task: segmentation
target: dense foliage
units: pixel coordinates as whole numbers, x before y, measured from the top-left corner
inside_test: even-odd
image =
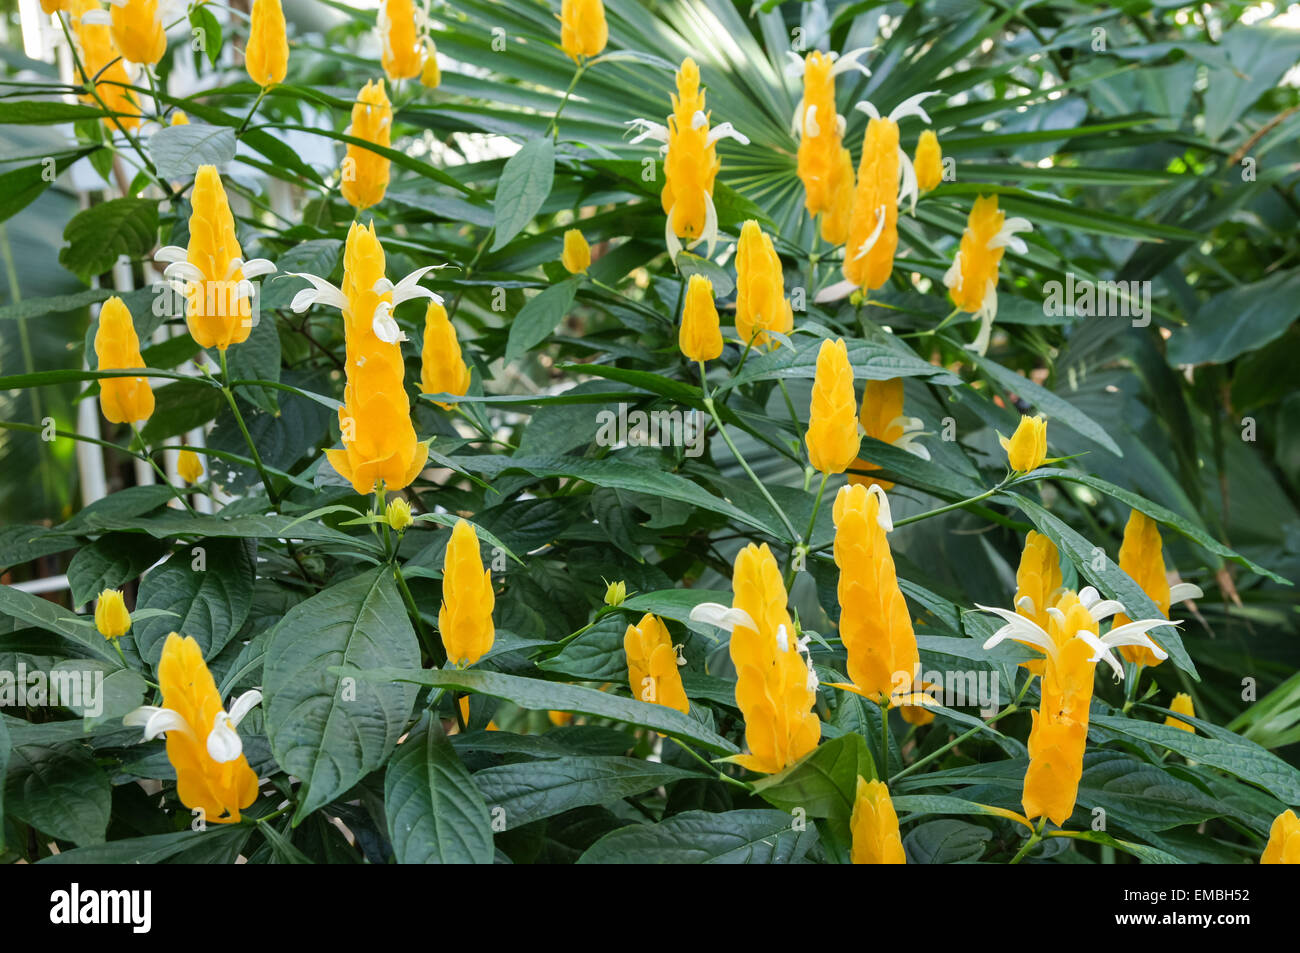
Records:
[[[1300,834],[1274,819],[1300,804],[1300,659],[1293,580],[1300,574],[1300,330],[1299,21],[1267,4],[872,2],[758,0],[463,0],[367,9],[286,0],[288,73],[280,73],[271,0],[248,12],[211,2],[169,12],[166,51],[118,76],[116,56],[91,58],[98,0],[43,1],[63,71],[8,48],[1,87],[0,330],[0,858],[37,862],[885,862],[1257,862],[1270,838],[1294,861]],[[813,50],[841,53],[832,93],[858,201],[808,213],[811,138],[840,127],[801,108]],[[168,280],[250,279],[257,292],[236,324],[196,317]],[[98,703],[19,695],[18,672],[86,676]],[[1148,630],[1168,660],[1101,645],[1128,620],[1179,620]],[[896,695],[867,688],[871,664],[890,676],[911,651],[920,676]],[[86,449],[108,468],[107,492],[87,503]],[[961,285],[987,264],[998,304],[981,334],[985,280]],[[1036,615],[1049,648],[1001,628]],[[20,584],[66,572],[68,589],[41,593]],[[914,156],[920,197],[896,196]],[[671,114],[667,157],[649,131]],[[837,211],[848,240],[822,238]],[[1118,602],[1097,625],[1090,599]],[[943,157],[917,150],[928,129]]]

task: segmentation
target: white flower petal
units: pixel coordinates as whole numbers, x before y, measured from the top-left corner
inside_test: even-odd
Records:
[[[830,76],[834,77],[850,69],[856,69],[865,76],[870,77],[872,72],[864,65],[858,62],[859,58],[870,52],[869,48],[863,47],[854,49],[843,54],[837,58],[830,72]]]
[[[718,220],[717,211],[710,193],[704,192],[706,211],[706,217],[703,231],[699,239],[692,243],[692,247],[702,241],[707,241],[708,257],[712,258],[718,238]]]
[[[706,141],[708,145],[712,145],[724,138],[733,139],[742,145],[747,145],[751,142],[747,137],[735,129],[732,123],[724,122],[712,128],[707,137]]]
[[[173,245],[160,247],[153,257],[155,261],[172,263],[186,261],[188,260],[188,252],[186,248]]]
[[[784,624],[779,624],[776,634],[776,640],[779,651],[785,652],[790,649],[789,641],[789,634],[787,628]]]
[[[1144,633],[1165,626],[1177,627],[1178,623],[1163,619],[1148,619],[1135,621],[1111,629],[1100,641],[1108,647],[1137,646],[1148,648],[1161,660],[1168,658],[1168,653]]]
[[[931,119],[920,104],[924,99],[937,94],[938,91],[927,91],[908,98],[894,108],[888,116],[891,121],[897,122],[910,116],[918,116],[927,124],[931,124]]]
[[[879,500],[877,519],[878,525],[887,533],[892,532],[894,528],[889,500],[884,490],[877,484],[872,483],[867,489],[868,495],[876,495]]]
[[[667,142],[668,136],[668,131],[665,125],[641,118],[625,121],[625,125],[631,126],[635,130],[640,130],[638,134],[630,140],[630,144],[634,145],[648,139],[660,142]]]
[[[1035,604],[1033,600],[1030,596],[1026,595],[1019,598],[1015,603],[1017,609],[1023,609],[1030,614],[1035,614]]]
[[[960,291],[962,286],[961,259],[960,249],[954,257],[952,264],[945,273],[943,281],[945,286],[951,290]]]
[[[914,217],[916,204],[919,194],[919,189],[915,170],[911,160],[905,151],[900,148],[899,153],[901,176],[901,185],[898,200],[899,207],[903,205],[910,195],[910,212]]]
[[[372,329],[377,337],[386,344],[393,344],[408,340],[406,336],[391,314],[391,305],[387,302],[380,302],[376,308],[372,320]]]
[[[820,132],[820,128],[816,121],[817,106],[815,104],[806,108],[804,115],[803,128],[803,134],[809,136],[817,136]]]
[[[260,258],[249,260],[245,262],[242,269],[244,277],[249,279],[259,277],[263,275],[276,273],[276,265],[268,259]]]
[[[1100,600],[1089,607],[1089,611],[1094,621],[1100,622],[1116,614],[1125,612],[1125,607],[1119,602],[1115,600]]]
[[[214,718],[214,724],[207,738],[206,745],[209,756],[218,763],[226,763],[236,760],[242,753],[242,741],[232,725],[230,716],[224,712],[217,712]]]
[[[1170,603],[1172,604],[1188,600],[1193,600],[1202,598],[1204,593],[1199,586],[1189,583],[1179,583],[1170,587]]]
[[[205,275],[198,267],[186,261],[178,261],[170,264],[164,269],[163,276],[169,280],[179,279],[186,282],[199,283],[205,281]]]
[[[1104,660],[1108,664],[1119,679],[1124,677],[1122,664],[1111,652],[1109,646],[1099,639],[1089,631],[1083,630],[1075,633],[1075,637],[1084,640],[1094,651],[1094,655],[1088,660],[1094,663]]]
[[[757,626],[753,619],[745,610],[726,606],[716,603],[709,603],[705,602],[693,607],[689,616],[691,621],[706,623],[729,632],[733,632],[736,627],[742,627],[757,631]]]
[[[311,303],[329,306],[342,310],[346,307],[346,301],[341,291],[331,283],[324,279],[308,273],[287,273],[288,276],[303,278],[309,282],[315,292],[311,299]],[[302,309],[294,310],[305,310],[306,305]],[[296,296],[295,301],[300,297]]]
[[[691,128],[695,130],[707,127],[709,122],[707,114],[703,110],[698,110],[691,116]]]
[[[864,100],[857,103],[853,109],[866,113],[871,119],[881,119],[878,109],[871,102]]]
[[[816,295],[814,299],[816,303],[827,303],[836,301],[847,297],[859,288],[858,284],[850,280],[843,280],[821,290]]]
[[[673,215],[671,208],[666,216],[665,233],[665,239],[670,257],[675,263],[679,253],[683,249],[680,240],[676,234],[672,224]]]
[[[263,695],[258,689],[252,689],[239,696],[231,705],[229,711],[229,716],[232,724],[237,726],[251,710],[261,702]]]

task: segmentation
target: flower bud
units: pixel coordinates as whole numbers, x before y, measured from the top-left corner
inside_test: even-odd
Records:
[[[852,837],[851,859],[854,864],[907,864],[901,840],[897,816],[886,785],[878,780],[868,781],[859,776],[857,780],[856,794],[850,821]]]
[[[914,157],[914,165],[918,188],[922,192],[930,191],[941,184],[943,177],[942,154],[936,134],[931,130],[926,130],[921,134]]]
[[[581,57],[593,57],[602,52],[608,41],[608,29],[602,0],[561,0],[561,46],[564,52],[576,62]]]
[[[679,331],[679,346],[684,356],[690,360],[700,362],[718,358],[723,350],[723,343],[712,285],[709,279],[698,273],[690,276],[685,297],[681,327]]]
[[[117,638],[127,633],[131,626],[130,614],[125,605],[123,593],[116,589],[105,589],[100,594],[97,601],[94,616],[96,628],[106,639]]]
[[[385,517],[387,524],[398,533],[402,533],[413,521],[411,507],[405,499],[399,496],[392,499],[386,504]]]
[[[1196,717],[1193,701],[1189,694],[1180,692],[1176,694],[1169,706],[1170,710],[1179,714]],[[1164,723],[1166,726],[1178,728],[1195,734],[1195,729],[1193,725],[1168,715]]]
[[[1271,827],[1269,841],[1260,860],[1260,864],[1300,864],[1300,819],[1293,810],[1287,810],[1276,817]]]
[[[254,0],[252,7],[250,33],[245,53],[245,67],[251,79],[264,89],[282,83],[286,75],[289,53],[285,20],[280,0]]]
[[[564,244],[561,262],[566,270],[572,274],[585,273],[591,264],[591,251],[586,239],[578,229],[568,229],[564,235]]]
[[[613,607],[622,605],[626,598],[626,583],[620,580],[608,583],[604,598],[605,605]]]
[[[177,471],[183,480],[191,484],[197,483],[204,473],[204,468],[197,454],[193,450],[185,449],[178,454],[177,465]]]
[[[1022,416],[1020,423],[1011,438],[999,438],[1003,449],[1007,451],[1009,465],[1013,471],[1020,473],[1032,471],[1041,465],[1045,459],[1047,450],[1046,437],[1046,422],[1040,414],[1034,417]]]

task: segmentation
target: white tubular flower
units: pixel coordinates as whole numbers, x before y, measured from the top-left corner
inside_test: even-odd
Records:
[[[877,496],[879,500],[877,519],[878,525],[887,533],[893,532],[894,527],[890,503],[885,491],[877,484],[872,483],[867,490],[868,494]]]
[[[291,310],[296,313],[301,313],[313,305],[321,305],[335,308],[341,311],[346,307],[346,300],[341,290],[328,281],[315,275],[307,273],[287,273],[287,276],[298,277],[307,280],[312,286],[297,293],[290,304]]]
[[[1123,679],[1123,666],[1111,650],[1123,646],[1142,646],[1150,649],[1162,660],[1169,656],[1145,633],[1162,626],[1176,626],[1180,624],[1164,619],[1147,619],[1112,628],[1106,635],[1099,637],[1086,629],[1069,634],[1069,638],[1083,638],[1095,650],[1090,662],[1106,661],[1118,678]],[[1057,657],[1058,646],[1049,633],[1036,623],[1012,610],[975,604],[979,610],[996,615],[1007,623],[984,643],[983,648],[990,649],[1008,639],[1031,645],[1053,659]],[[1102,600],[1094,588],[1088,586],[1079,595],[1080,600],[1096,622],[1123,610],[1123,606],[1112,600]],[[1066,615],[1053,606],[1046,611],[1059,625],[1064,623]]]
[[[214,715],[213,724],[206,741],[207,753],[218,763],[227,763],[236,760],[242,753],[242,743],[235,729],[248,713],[262,701],[262,693],[254,688],[233,701],[229,712],[219,711]],[[150,741],[170,731],[178,731],[193,736],[193,729],[178,712],[171,709],[154,706],[142,706],[123,716],[123,723],[128,726],[143,726],[143,741]]]
[[[635,118],[623,124],[632,127],[632,131],[637,131],[637,135],[631,139],[629,144],[635,145],[648,139],[665,144],[668,140],[668,131],[665,125],[642,118]]]
[[[1181,582],[1170,586],[1170,604],[1199,599],[1203,597],[1204,593],[1200,587],[1194,584]]]
[[[879,239],[885,226],[887,209],[885,205],[880,205],[876,212],[876,225],[872,232],[863,242],[855,254],[855,259],[859,259],[867,255]]]
[[[710,129],[706,142],[710,146],[724,138],[732,139],[743,145],[750,145],[750,140],[744,135],[735,129],[731,122],[724,122]]]
[[[834,63],[829,75],[834,77],[850,70],[856,70],[866,77],[870,77],[872,73],[866,66],[858,61],[870,52],[869,48],[862,47],[840,54],[833,52],[829,54]]]
[[[923,422],[918,418],[901,415],[890,422],[890,429],[896,426],[901,427],[903,432],[897,439],[893,441],[893,445],[929,462],[932,458],[927,447],[917,442],[921,436],[925,435]]]

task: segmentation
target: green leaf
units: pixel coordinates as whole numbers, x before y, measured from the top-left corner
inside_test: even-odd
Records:
[[[3,719],[0,719],[0,852],[5,849],[5,785],[2,780],[7,776],[7,769],[11,752],[11,743],[8,729]]]
[[[628,622],[616,612],[600,620],[589,630],[566,645],[558,655],[538,663],[538,667],[546,671],[561,673],[580,680],[625,683],[629,677],[623,644]]]
[[[933,383],[947,386],[960,384],[960,379],[944,368],[925,361],[903,348],[895,348],[855,338],[846,338],[845,342],[855,378],[877,380],[917,376],[931,378]],[[761,380],[796,379],[814,379],[816,370],[817,355],[822,343],[820,338],[802,339],[794,352],[785,347],[766,353],[752,355],[741,373],[721,382],[716,389],[720,392]]]
[[[1185,862],[1174,855],[1150,846],[1119,839],[1098,831],[1061,831],[1048,831],[1047,837],[1063,837],[1082,840],[1113,847],[1136,857],[1144,863],[1167,864],[1181,864]]]
[[[203,51],[212,66],[216,66],[223,44],[223,32],[220,22],[212,11],[202,4],[192,8],[189,14],[189,21],[191,26],[192,44],[196,40],[202,44],[194,47]],[[185,178],[189,176],[172,176],[164,175],[165,178]],[[232,143],[231,154],[233,159],[233,141]]]
[[[859,734],[847,734],[823,743],[798,762],[780,773],[763,778],[754,784],[754,792],[774,806],[786,812],[803,809],[809,817],[835,819],[847,822],[855,802],[858,777],[873,780],[876,776],[873,760],[865,740]]]
[[[461,863],[491,864],[494,858],[493,831],[486,803],[443,731],[439,720],[432,719],[427,728],[411,734],[392,757],[385,775],[384,804],[390,837],[397,860],[400,864]]]
[[[509,701],[523,708],[539,711],[557,710],[610,719],[651,729],[701,746],[711,751],[728,755],[738,752],[735,746],[694,719],[673,709],[643,702],[580,686],[479,670],[430,670],[386,668],[350,673],[372,682],[403,681],[432,687],[484,694]]]
[[[1089,723],[1129,738],[1160,746],[1183,756],[1197,763],[1217,768],[1264,789],[1286,804],[1300,804],[1300,771],[1254,743],[1221,730],[1222,737],[1208,738],[1175,727],[1118,716],[1093,715]]]
[[[979,860],[993,836],[993,832],[983,827],[960,821],[945,818],[923,823],[912,829],[904,839],[904,847],[910,861],[922,864],[943,864],[972,863]]]
[[[72,293],[14,301],[0,308],[0,320],[33,318],[48,314],[78,311],[88,306],[105,300],[115,294],[111,289],[93,288]]]
[[[142,258],[154,247],[158,229],[158,200],[126,197],[114,199],[90,207],[76,214],[68,223],[63,232],[65,247],[59,252],[59,262],[88,284],[94,277],[108,270],[124,255],[131,259]]]
[[[251,825],[235,824],[213,824],[204,831],[184,831],[121,839],[106,843],[78,848],[40,859],[40,864],[150,864],[161,863],[202,845],[211,848],[221,847],[233,857],[253,831]]]
[[[230,350],[229,369],[232,380],[259,380],[275,383],[280,382],[281,360],[281,344],[273,313],[262,313],[251,329],[248,339]],[[250,401],[261,410],[273,415],[278,413],[279,407],[275,388],[250,385],[238,387],[239,396]]]
[[[79,607],[98,596],[103,589],[116,589],[139,576],[159,559],[165,553],[165,547],[153,540],[143,541],[137,536],[125,534],[107,534],[76,553],[69,564],[67,572],[74,606]]]
[[[140,584],[136,608],[165,610],[176,614],[148,618],[134,626],[133,633],[141,656],[152,666],[157,666],[167,635],[172,632],[195,638],[206,660],[214,658],[238,633],[249,613],[255,576],[254,557],[256,545],[248,540],[212,538],[181,547],[163,563],[145,575]]]
[[[1028,379],[990,360],[971,355],[971,359],[1003,388],[1016,394],[1051,419],[1057,420],[1118,456],[1122,457],[1123,453],[1112,437],[1090,416],[1080,410],[1067,400]]]
[[[568,312],[573,303],[577,289],[583,279],[579,275],[545,289],[527,301],[511,322],[505,356],[506,363],[513,363],[549,336]]]
[[[0,175],[0,222],[7,220],[35,201],[71,163],[85,155],[92,150],[87,149],[48,157],[38,164],[15,169]]]
[[[97,120],[106,114],[99,107],[58,101],[6,100],[4,109],[0,111],[0,124],[21,125],[36,125],[60,123],[71,123],[86,120]]]
[[[177,436],[213,420],[225,405],[221,391],[200,380],[182,379],[155,389],[155,410],[140,432],[148,445],[156,444],[168,438]]]
[[[554,175],[554,140],[549,136],[543,136],[528,142],[506,162],[501,174],[494,201],[495,237],[489,250],[494,252],[505,246],[532,220],[550,193]]]
[[[235,158],[236,148],[235,130],[227,127],[192,123],[164,127],[150,137],[147,149],[160,177],[169,181],[182,181],[192,179],[201,165],[214,165],[220,173]],[[204,10],[210,18],[211,12]]]
[[[384,764],[405,728],[417,690],[411,685],[368,682],[338,674],[338,667],[417,666],[421,657],[416,637],[388,567],[377,567],[326,589],[291,608],[270,634],[264,663],[263,684],[267,699],[266,716],[267,735],[279,766],[303,781],[295,824]]]
[[[1049,468],[1040,468],[1035,473],[1035,479],[1048,476],[1082,484],[1098,490],[1143,513],[1152,519],[1178,532],[1190,540],[1215,554],[1234,561],[1278,583],[1290,586],[1293,582],[1258,564],[1244,555],[1224,545],[1187,519],[1172,511],[1098,477],[1077,471]]]
[[[677,256],[676,263],[679,273],[685,281],[695,274],[700,274],[711,282],[714,298],[726,298],[735,288],[735,283],[729,272],[711,260],[683,250]]]
[[[11,815],[24,821],[48,836],[82,845],[103,843],[110,815],[111,787],[108,776],[98,766],[87,748],[74,742],[49,746],[29,745],[15,747],[6,781],[8,810]]]
[[[773,810],[751,809],[720,812],[692,811],[677,814],[658,823],[625,827],[604,835],[579,858],[579,864],[786,864],[800,862],[817,840],[815,827],[796,831],[792,815]]]
[[[474,780],[495,821],[499,819],[508,830],[582,806],[608,804],[684,778],[698,776],[686,770],[655,762],[607,756],[576,756],[496,766],[476,772]]]
[[[1263,347],[1282,335],[1300,314],[1300,267],[1277,272],[1258,282],[1238,285],[1216,295],[1202,305],[1187,325],[1173,329],[1167,345],[1166,358],[1172,367],[1210,363],[1226,363],[1243,354]]]
[[[573,457],[477,455],[457,458],[466,466],[494,477],[511,469],[521,469],[536,476],[546,478],[564,476],[585,480],[597,486],[636,491],[686,503],[723,515],[785,540],[788,534],[773,521],[769,523],[712,494],[693,482],[679,475],[613,459],[589,459]]]

